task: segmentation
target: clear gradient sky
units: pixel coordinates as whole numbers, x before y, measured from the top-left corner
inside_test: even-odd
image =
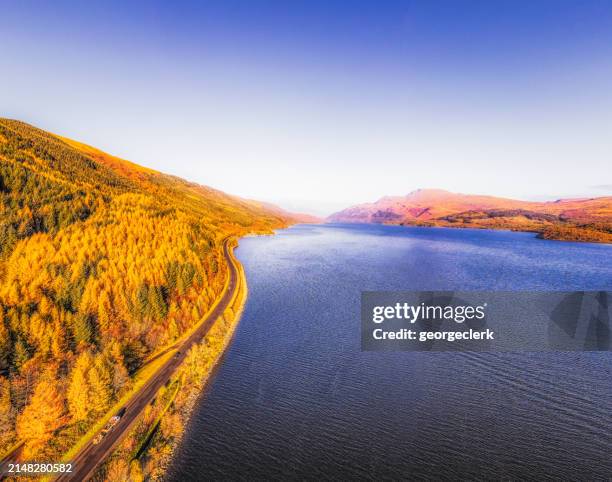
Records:
[[[0,116],[12,117],[95,146],[132,161],[246,197],[275,202],[287,208],[323,214],[357,203],[428,187],[529,199],[612,194],[612,1],[522,0],[305,1],[87,2],[0,0]]]

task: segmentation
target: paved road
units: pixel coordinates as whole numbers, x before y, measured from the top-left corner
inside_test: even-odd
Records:
[[[209,331],[217,319],[225,310],[228,306],[236,289],[238,281],[238,272],[226,240],[224,244],[224,255],[229,267],[230,275],[228,287],[221,300],[213,311],[189,338],[183,342],[176,355],[166,362],[150,380],[121,409],[125,409],[125,413],[112,431],[108,433],[98,445],[94,445],[90,440],[72,460],[74,471],[70,474],[62,474],[55,480],[62,481],[81,481],[86,480],[114,449],[137,419],[142,411],[152,400],[158,391],[170,378],[183,361],[190,347],[201,340]]]
[[[8,469],[9,464],[13,463],[14,464],[20,461],[21,452],[23,448],[23,441],[14,447],[14,449],[10,453],[6,454],[0,462],[0,468],[2,471],[0,474],[0,480],[4,480],[8,475],[6,472]]]

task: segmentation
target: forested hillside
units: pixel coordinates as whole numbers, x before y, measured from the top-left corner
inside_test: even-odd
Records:
[[[31,457],[60,452],[129,388],[132,375],[146,359],[197,324],[221,291],[227,275],[221,249],[224,237],[252,232],[266,232],[292,221],[282,215],[250,202],[141,167],[17,121],[0,118],[0,453],[19,441],[25,442],[25,453]]]

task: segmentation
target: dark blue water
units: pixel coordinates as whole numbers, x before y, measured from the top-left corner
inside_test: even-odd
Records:
[[[360,291],[365,290],[536,290],[612,290],[612,246],[544,241],[525,233],[372,226],[298,226],[269,237],[243,239],[237,253],[245,267],[250,291],[246,308],[232,344],[214,378],[199,401],[169,476],[169,480],[340,479],[531,479],[595,480],[612,478],[612,353],[456,353],[360,352]]]

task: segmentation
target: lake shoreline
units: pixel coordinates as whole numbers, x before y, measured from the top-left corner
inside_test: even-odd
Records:
[[[461,225],[450,223],[378,223],[356,222],[328,222],[323,224],[336,225],[368,225],[391,226],[410,228],[419,228],[436,229],[445,228],[461,230],[471,230],[505,232],[526,233],[533,234],[536,239],[543,240],[595,244],[612,245],[612,233],[582,228],[578,229],[567,227],[552,226],[543,230],[538,228],[530,229],[526,229],[514,228],[510,226],[482,226],[465,224]]]
[[[233,340],[245,307],[248,296],[248,288],[244,268],[235,256],[233,248],[231,254],[232,259],[238,271],[239,284],[236,296],[232,305],[232,315],[228,329],[225,333],[220,351],[215,356],[212,365],[205,375],[203,376],[199,385],[190,388],[186,403],[180,411],[184,422],[182,429],[178,437],[169,445],[170,451],[166,457],[160,460],[160,473],[151,476],[151,481],[164,481],[173,464],[182,443],[192,417],[194,410],[198,403],[205,394],[208,387],[217,372],[226,353]]]

